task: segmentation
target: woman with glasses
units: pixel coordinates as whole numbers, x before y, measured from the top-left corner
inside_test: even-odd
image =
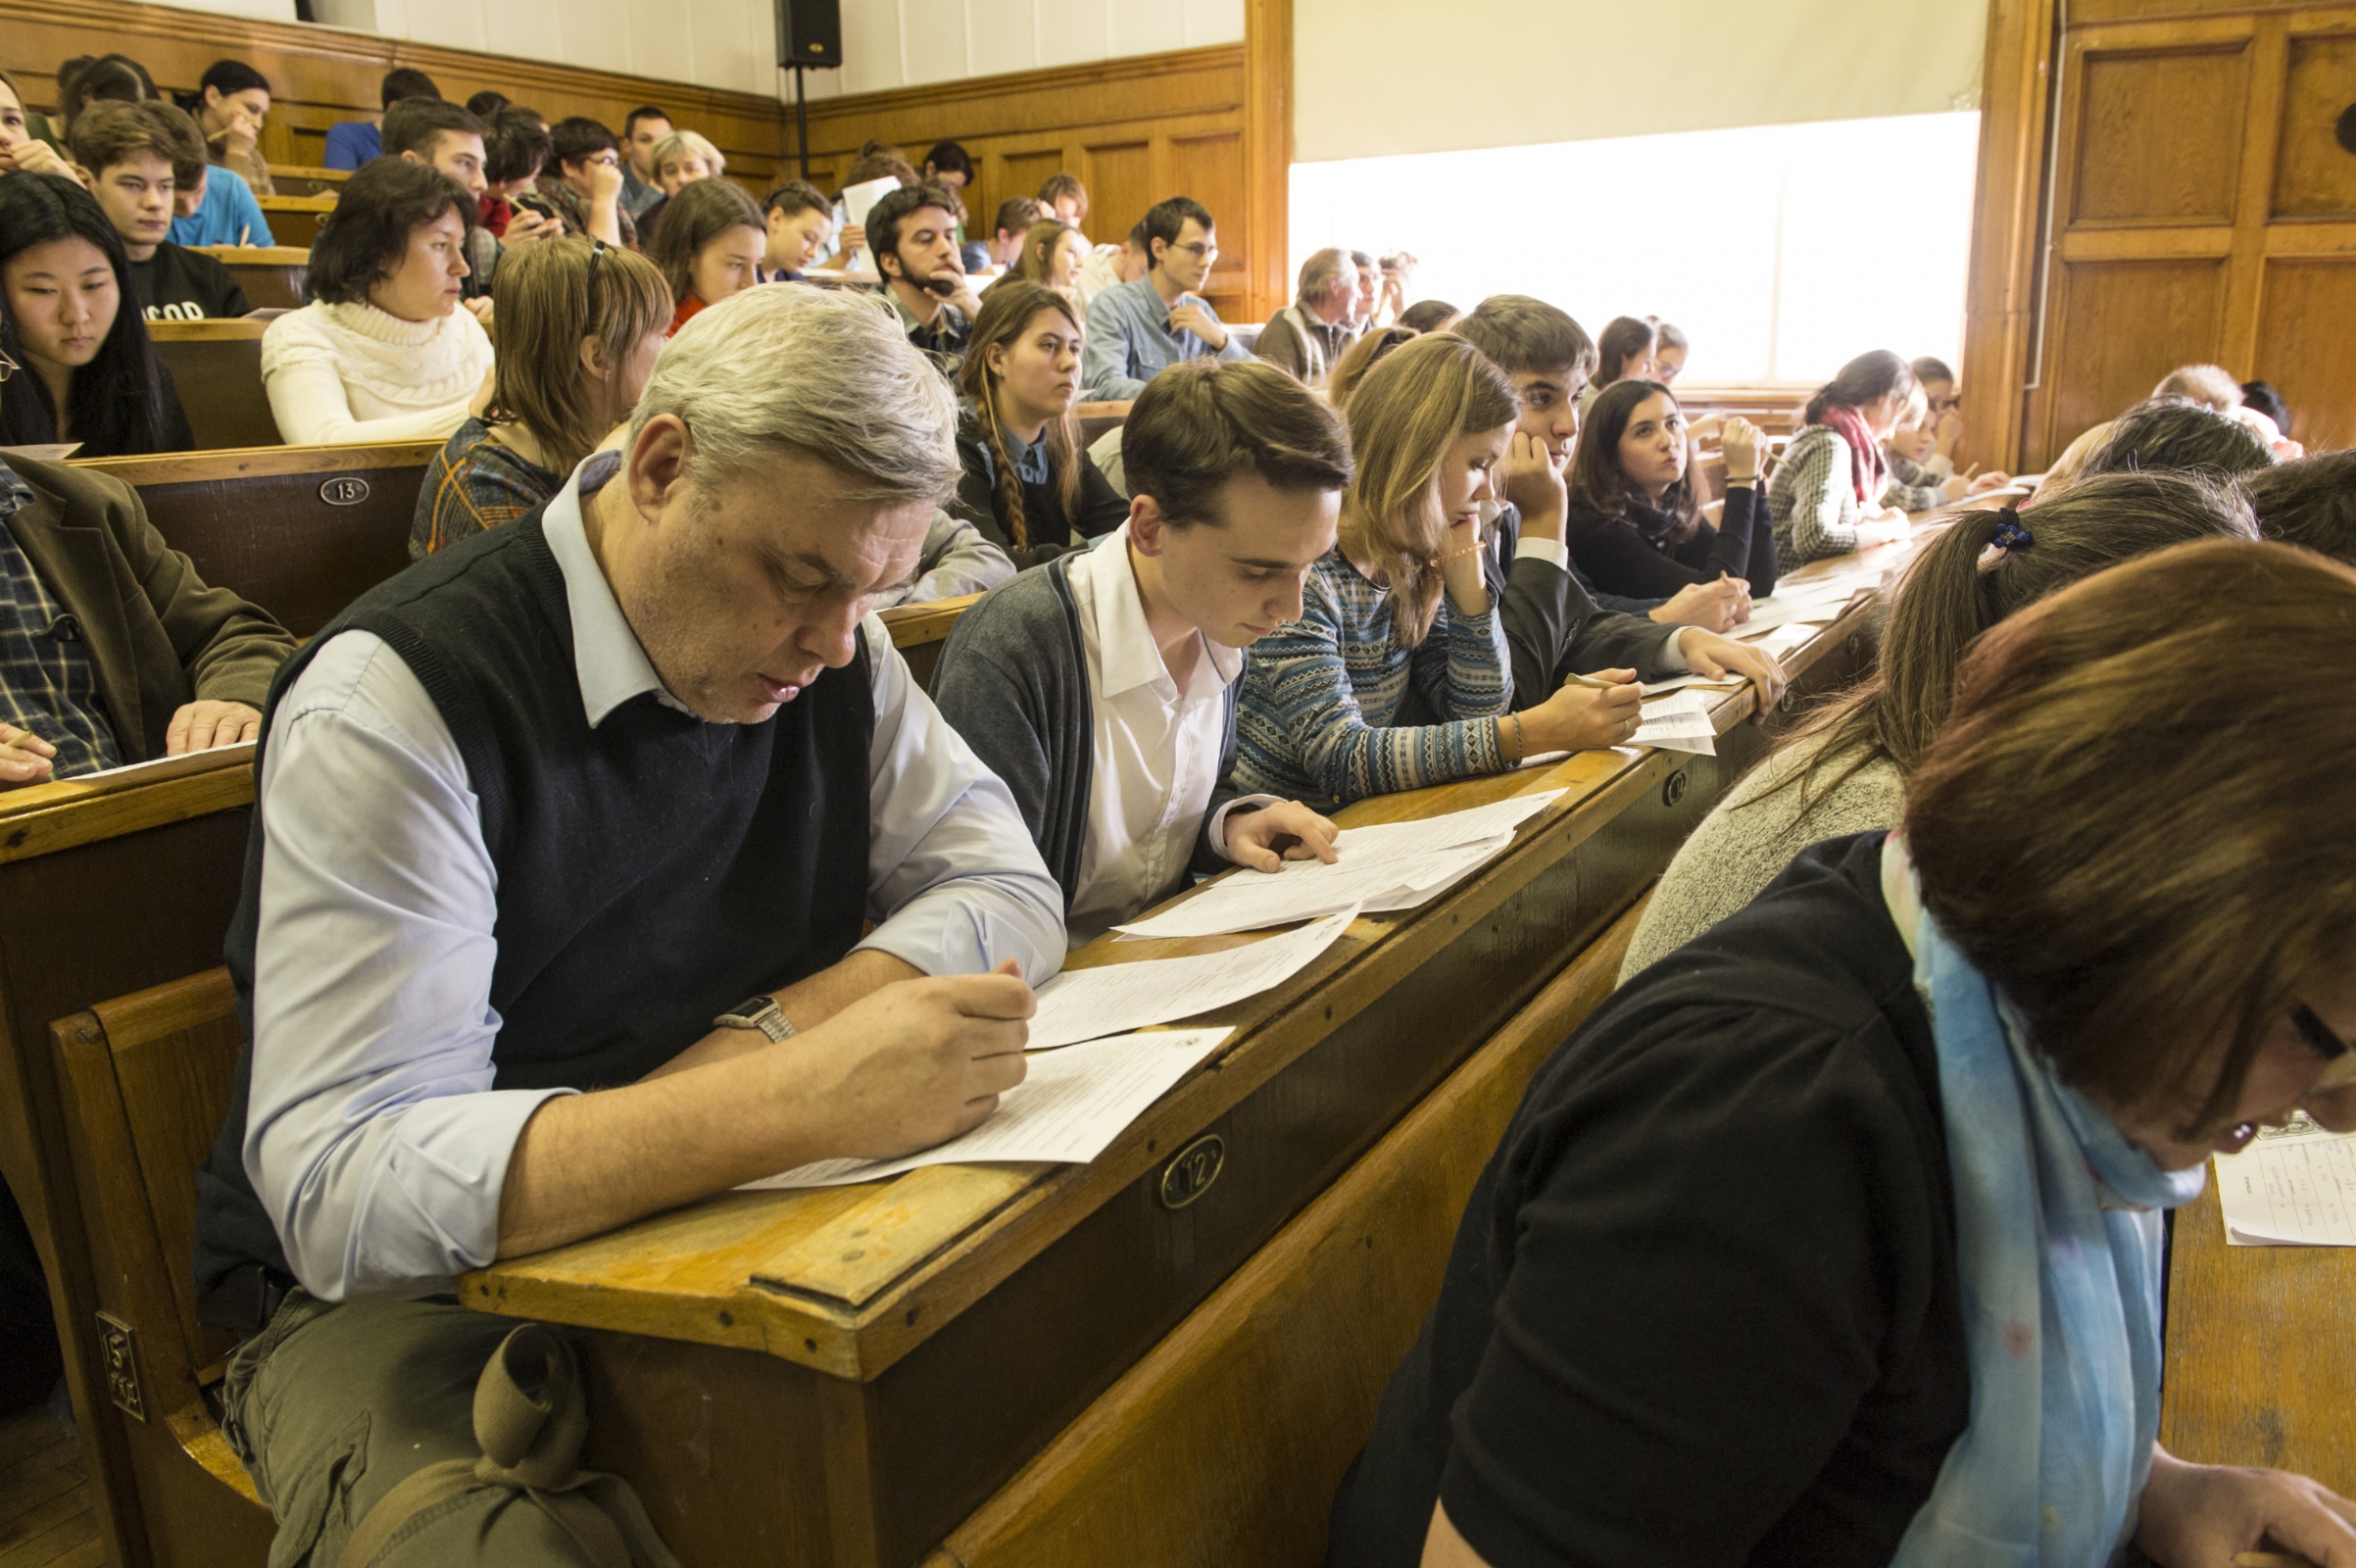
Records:
[[[2302,1110],[2332,1130],[2356,1129],[2356,835],[2320,829],[2356,813],[2356,725],[2313,726],[2314,672],[2344,659],[2356,572],[2306,553],[2236,538],[2163,549],[2067,587],[1987,631],[1964,659],[1948,713],[1910,776],[1903,826],[1812,845],[1750,906],[1618,991],[1543,1065],[1470,1200],[1436,1306],[1385,1396],[1372,1440],[1337,1498],[1329,1561],[1360,1568],[1476,1568],[1483,1563],[2105,1564],[2135,1550],[2164,1565],[2231,1564],[2261,1548],[2323,1564],[2356,1561],[2356,1504],[2300,1476],[2185,1462],[2158,1443],[2163,1214],[2201,1193],[2209,1160]]]
[[[76,182],[54,174],[26,173],[0,177],[0,377],[10,382],[0,403],[0,447],[77,443],[77,457],[104,457],[191,450],[196,444],[171,377],[154,352],[138,309],[128,261],[113,223],[95,199]]]
[[[273,416],[283,438],[293,446],[447,438],[465,420],[491,368],[494,351],[475,315],[459,307],[469,269],[463,252],[464,237],[474,221],[474,203],[456,182],[427,165],[385,157],[365,165],[346,182],[310,252],[309,306],[270,321],[263,339],[262,369]]]
[[[581,461],[630,416],[668,333],[672,310],[670,289],[654,264],[637,255],[580,237],[520,247],[503,262],[493,292],[499,352],[487,406],[466,417],[429,466],[418,499],[409,549],[414,560],[527,514],[551,498]]]

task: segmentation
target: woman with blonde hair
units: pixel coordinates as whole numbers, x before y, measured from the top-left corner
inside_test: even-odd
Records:
[[[1071,411],[1080,394],[1080,358],[1086,333],[1077,308],[1068,297],[1041,283],[1012,278],[990,291],[973,324],[958,380],[964,396],[957,440],[963,473],[953,509],[1022,567],[1043,564],[1115,530],[1126,520],[1130,507],[1078,443]]]
[[[657,268],[642,256],[577,236],[520,247],[503,260],[493,289],[497,356],[488,404],[463,423],[430,465],[419,494],[410,546],[414,560],[528,514],[554,496],[567,475],[633,410],[667,334],[673,310],[670,290]]]
[[[990,286],[994,289],[1013,278],[1042,284],[1068,298],[1074,297],[1075,279],[1090,251],[1087,239],[1078,229],[1052,219],[1042,219],[1027,231],[1017,258],[1006,275]]]
[[[761,265],[768,248],[765,220],[751,196],[731,180],[699,180],[664,201],[663,220],[650,226],[646,254],[662,270],[676,303],[670,330],[673,334],[700,311],[759,282]]]
[[[1355,387],[1376,366],[1399,348],[1423,334],[1403,323],[1371,329],[1358,336],[1341,356],[1327,380],[1324,390],[1330,402],[1338,409],[1346,409]]]
[[[1609,686],[1569,685],[1537,707],[1513,713],[1504,631],[1484,573],[1483,503],[1493,501],[1519,410],[1512,384],[1473,344],[1452,334],[1428,334],[1398,347],[1352,393],[1346,410],[1357,468],[1342,508],[1337,547],[1317,562],[1303,587],[1301,616],[1254,645],[1241,705],[1234,782],[1244,791],[1300,799],[1321,809],[1362,798],[1500,771],[1537,753],[1623,742],[1638,728],[1640,692],[1633,670],[1604,671]],[[1411,688],[1443,721],[1414,727],[1395,723]]]

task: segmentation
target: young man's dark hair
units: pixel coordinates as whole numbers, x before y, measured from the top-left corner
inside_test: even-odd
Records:
[[[511,107],[512,101],[506,94],[487,89],[470,96],[466,102],[466,110],[487,124],[501,113]]]
[[[383,76],[380,91],[380,107],[387,109],[402,99],[419,97],[439,99],[442,95],[437,84],[423,72],[411,68],[397,68]]]
[[[952,215],[957,209],[952,192],[934,181],[922,181],[886,193],[868,212],[865,227],[870,249],[876,258],[879,272],[888,280],[896,274],[883,267],[884,259],[891,258],[895,269],[899,267],[898,251],[901,227],[911,215],[926,208],[935,208]]]
[[[2196,473],[2218,480],[2272,466],[2275,458],[2257,432],[2239,420],[2185,397],[2154,398],[2132,409],[2115,420],[2107,437],[2086,462],[2080,477],[2103,473],[2158,470]]]
[[[651,105],[642,105],[631,110],[625,119],[620,138],[626,141],[634,134],[636,124],[643,120],[660,120],[667,123],[673,123],[670,116],[662,108]]]
[[[427,164],[389,156],[369,162],[350,176],[310,249],[309,292],[321,303],[367,303],[368,289],[406,254],[413,229],[456,209],[466,228],[475,228],[478,219],[474,202],[461,185]]]
[[[1136,400],[1122,432],[1122,460],[1130,495],[1151,495],[1173,525],[1219,520],[1217,497],[1224,482],[1240,473],[1254,473],[1278,489],[1346,490],[1354,468],[1346,429],[1333,410],[1278,368],[1258,361],[1227,362],[1204,358],[1177,364],[1153,378]]]
[[[1570,370],[1576,379],[1592,375],[1598,362],[1595,344],[1574,318],[1556,307],[1525,295],[1494,295],[1456,322],[1452,330],[1469,340],[1509,375]]]
[[[995,232],[1012,235],[1025,233],[1046,216],[1040,203],[1034,198],[1019,195],[1007,198],[999,205],[995,220]]]
[[[2292,412],[2279,390],[2269,381],[2260,379],[2242,383],[2243,406],[2267,416],[2285,437],[2291,433]]]
[[[479,136],[488,141],[485,124],[465,107],[437,98],[406,98],[386,107],[381,129],[382,153],[390,157],[413,152],[419,158],[429,161],[437,138],[446,131]]]
[[[885,148],[877,151],[863,151],[854,159],[843,175],[842,185],[846,188],[883,177],[896,177],[904,187],[913,185],[921,181],[917,172],[894,149]]]
[[[2267,538],[2302,546],[2356,565],[2356,448],[2297,460],[2241,473],[2238,482],[2250,498],[2262,532]]]
[[[813,185],[801,179],[789,179],[771,189],[761,200],[761,206],[764,216],[778,212],[789,217],[810,210],[831,210],[831,201]]]
[[[545,172],[553,153],[553,139],[530,111],[509,107],[495,116],[486,127],[484,175],[489,182],[502,183],[537,175]]]
[[[578,164],[600,151],[619,152],[620,144],[614,132],[601,122],[588,117],[574,116],[558,121],[551,128],[552,151],[559,164]]]
[[[975,175],[975,169],[970,155],[961,145],[954,141],[945,140],[938,143],[925,155],[923,172],[927,178],[937,178],[943,175],[959,175],[970,184]]]
[[[1215,226],[1211,214],[1200,203],[1189,197],[1179,196],[1166,199],[1151,208],[1140,225],[1146,238],[1145,251],[1151,261],[1158,265],[1160,254],[1153,249],[1153,241],[1160,241],[1165,246],[1176,242],[1187,220],[1192,219],[1207,232]]]

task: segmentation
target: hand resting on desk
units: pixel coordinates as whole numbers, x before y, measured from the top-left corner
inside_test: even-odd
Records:
[[[174,757],[258,740],[263,717],[259,710],[242,703],[202,700],[182,706],[175,711],[167,729],[166,756]]]

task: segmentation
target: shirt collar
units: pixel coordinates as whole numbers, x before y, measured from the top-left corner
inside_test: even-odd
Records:
[[[575,654],[575,668],[588,723],[594,728],[625,703],[652,692],[663,704],[682,712],[690,711],[667,692],[631,628],[586,539],[581,508],[618,470],[621,454],[610,451],[594,453],[583,462],[544,509],[542,529],[564,578]]]
[[[1001,434],[1018,478],[1028,483],[1043,484],[1051,478],[1046,448],[1047,431],[1044,426],[1038,439],[1027,444],[1002,426]]]
[[[1108,698],[1162,681],[1174,686],[1146,616],[1130,552],[1130,531],[1126,523],[1072,564],[1085,566],[1082,586],[1089,597],[1097,626],[1101,664],[1102,695]],[[1236,679],[1243,665],[1244,650],[1226,647],[1199,634],[1208,665],[1222,687]]]
[[[29,486],[4,461],[0,459],[0,518],[6,518],[31,506],[36,498]]]

